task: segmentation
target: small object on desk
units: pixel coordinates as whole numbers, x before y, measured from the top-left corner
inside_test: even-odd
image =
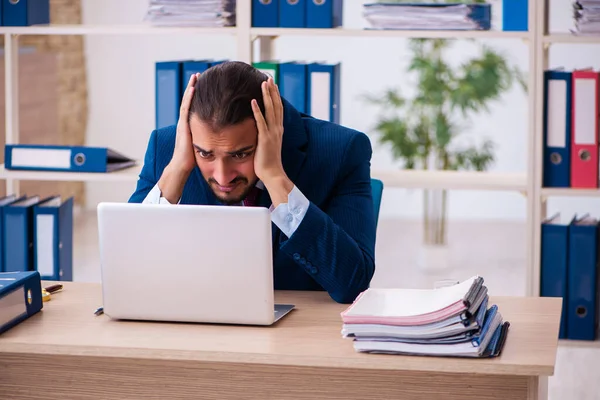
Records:
[[[63,285],[61,284],[56,284],[44,288],[44,290],[51,294],[63,289]]]
[[[42,288],[42,301],[45,302],[50,301],[51,299],[51,295],[46,289]]]
[[[103,307],[98,307],[100,308],[97,308],[94,312],[95,315],[98,316],[103,314]]]

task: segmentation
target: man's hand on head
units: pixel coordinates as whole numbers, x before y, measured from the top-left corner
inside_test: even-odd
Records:
[[[192,141],[191,131],[189,124],[189,111],[191,107],[195,86],[200,74],[196,73],[191,76],[189,81],[180,106],[180,113],[177,125],[176,138],[174,151],[172,159],[172,163],[181,170],[189,173],[195,167],[196,163]]]
[[[265,185],[270,195],[275,207],[282,202],[287,202],[287,197],[289,193],[293,188],[293,184],[286,175],[283,166],[281,156],[283,132],[283,105],[279,91],[272,78],[270,78],[261,84],[265,109],[265,115],[263,115],[255,98],[251,102],[257,126],[258,132],[257,148],[254,160],[254,166],[256,175]]]
[[[191,131],[189,125],[189,112],[194,92],[195,85],[200,74],[196,73],[191,76],[184,94],[180,108],[180,113],[177,126],[174,152],[170,162],[166,167],[158,183],[162,196],[173,204],[178,202],[182,195],[185,184],[191,172],[196,165],[194,150],[192,140]]]

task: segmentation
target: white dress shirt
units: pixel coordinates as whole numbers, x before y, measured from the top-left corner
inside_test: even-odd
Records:
[[[269,209],[271,213],[271,220],[289,239],[302,221],[309,207],[309,201],[295,185],[288,196],[288,202],[279,204],[274,210],[272,204]],[[143,203],[148,204],[171,204],[167,199],[163,197],[160,189],[157,183],[144,199]],[[260,181],[255,185],[265,191],[264,184]],[[238,205],[243,206],[243,202]]]

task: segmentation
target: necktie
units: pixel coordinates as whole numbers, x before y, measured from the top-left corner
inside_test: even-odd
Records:
[[[258,206],[258,197],[260,193],[261,190],[255,186],[254,186],[247,195],[245,199],[243,201],[243,205],[249,207],[254,207]]]

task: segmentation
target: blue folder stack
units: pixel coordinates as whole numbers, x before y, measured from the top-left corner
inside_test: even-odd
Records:
[[[541,257],[540,296],[547,297],[561,297],[563,301],[559,338],[563,339],[584,340],[595,340],[597,336],[598,323],[600,315],[598,303],[599,297],[599,255],[600,247],[599,220],[586,214],[581,216],[575,216],[569,221],[561,221],[560,214],[556,214],[541,223]]]
[[[0,272],[20,272],[37,271],[44,280],[71,281],[73,277],[72,269],[73,241],[73,197],[63,200],[59,195],[41,199],[40,196],[20,196],[10,195],[0,199]]]
[[[280,90],[281,96],[292,104],[299,112],[308,114],[316,118],[336,123],[340,123],[341,97],[340,85],[341,69],[340,63],[307,63],[292,61],[287,62],[271,61],[253,62],[253,66],[273,78]],[[225,61],[221,60],[177,60],[156,62],[156,129],[177,124],[182,97],[191,74],[205,71],[209,68]]]
[[[343,0],[322,0],[318,1],[312,0],[252,0],[252,19],[251,23],[253,27],[274,27],[297,28],[318,28],[322,29],[335,28],[343,25]]]

